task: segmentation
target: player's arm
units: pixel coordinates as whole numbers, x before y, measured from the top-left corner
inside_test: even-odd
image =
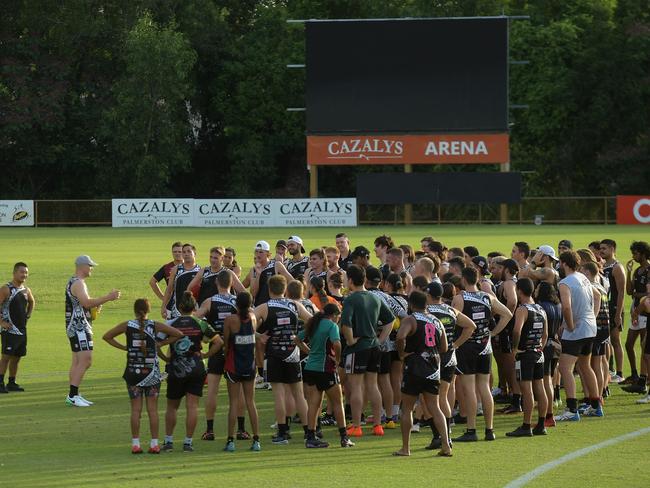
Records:
[[[211,298],[208,298],[204,300],[199,308],[193,312],[193,315],[198,318],[205,319],[209,312],[211,307]]]
[[[266,319],[268,315],[268,305],[265,303],[258,306],[253,309],[253,315],[256,321],[256,322],[263,323]],[[264,333],[260,333],[256,332],[256,337],[262,345],[266,344],[269,338],[269,334],[265,331]]]
[[[33,311],[35,307],[35,300],[32,292],[30,288],[26,288],[27,296],[27,308],[26,315],[27,319],[30,319],[32,315]]]
[[[625,287],[626,276],[625,271],[623,267],[619,262],[613,267],[612,274],[615,281],[617,290],[619,290],[617,298],[615,315],[614,320],[616,327],[620,328],[622,324],[622,320],[624,307],[624,303],[625,295],[621,292]]]
[[[223,351],[226,356],[230,342],[231,330],[233,322],[239,318],[238,315],[230,315],[225,318],[223,328]]]
[[[262,271],[262,267],[258,267],[257,265],[251,269],[250,278],[251,276],[250,283],[250,292],[254,300],[259,291],[259,283],[260,275]]]
[[[493,337],[499,334],[507,325],[513,315],[509,308],[501,303],[496,297],[490,295],[491,305],[492,309],[492,313],[499,316],[499,319],[494,329],[489,333]]]
[[[566,284],[561,283],[559,286],[561,305],[564,322],[566,325],[566,330],[573,331],[575,327],[573,320],[571,305],[571,295],[570,290]]]
[[[241,281],[240,280],[237,274],[231,270],[227,270],[230,274],[231,278],[232,286],[236,293],[240,293],[246,291],[245,287]]]
[[[100,306],[107,302],[116,300],[120,298],[120,291],[116,289],[101,297],[97,298],[90,298],[84,281],[77,280],[71,287],[71,292],[79,301],[82,306],[87,309]]]
[[[312,314],[305,308],[303,304],[297,301],[293,302],[295,303],[297,307],[298,315],[302,321],[306,322],[312,318]]]
[[[103,335],[103,340],[112,346],[123,351],[127,351],[128,349],[126,345],[122,344],[115,340],[115,337],[126,332],[127,328],[127,322],[122,322],[114,327],[108,331]]]
[[[534,281],[543,281],[549,279],[553,273],[550,269],[543,267],[534,269],[531,267],[528,268],[520,271],[518,276],[522,277],[521,274],[524,273],[524,277],[528,277]]]
[[[297,335],[293,336],[293,341],[300,350],[302,352],[306,354],[309,354],[310,350],[309,346],[304,342],[305,335],[305,331],[300,331]]]
[[[166,337],[164,340],[156,342],[159,348],[174,343],[184,335],[180,330],[163,323],[158,322],[154,322],[154,326],[156,333],[163,333]]]
[[[353,336],[354,334],[352,326],[353,314],[353,305],[343,306],[340,322],[340,330],[344,337],[346,342],[346,346],[351,346],[355,344],[359,340]]]
[[[396,348],[400,359],[403,360],[408,354],[405,353],[405,346],[407,337],[412,334],[413,329],[416,324],[414,317],[409,316],[402,320],[396,336]]]
[[[600,309],[601,299],[601,293],[595,288],[597,287],[592,287],[593,304],[594,316],[597,317],[599,313]]]
[[[527,318],[528,314],[528,310],[524,306],[519,306],[515,312],[515,321],[513,329],[513,347],[517,352],[519,349],[519,345],[521,337],[521,331],[524,324]]]
[[[253,268],[251,268],[249,272],[246,276],[242,282],[242,285],[245,287],[243,288],[248,288],[251,286],[252,276],[255,270],[254,266]]]
[[[194,293],[194,290],[199,290],[203,276],[203,270],[202,270],[195,274],[195,275],[190,282],[187,288],[187,290],[188,290]],[[198,296],[198,294],[194,296]]]
[[[294,280],[294,278],[288,271],[285,266],[280,260],[276,260],[275,263],[275,270],[276,274],[279,274],[285,277],[287,280],[289,282]]]
[[[380,300],[380,304],[379,319],[383,326],[380,334],[378,338],[379,342],[383,344],[388,338],[392,330],[394,321],[395,321],[395,316],[388,305],[382,300]]]
[[[175,281],[177,273],[178,268],[179,267],[175,266],[171,269],[170,273],[168,285],[166,288],[162,301],[161,310],[161,314],[163,318],[167,318],[167,306],[172,297],[173,291],[175,287]]]
[[[504,295],[506,299],[506,306],[511,313],[511,317],[514,312],[517,306],[517,302],[516,289],[514,281],[507,281],[503,283]]]
[[[627,295],[633,296],[634,289],[633,282],[633,271],[634,260],[629,260],[626,264],[626,287],[625,287]]]
[[[461,335],[454,342],[454,348],[457,349],[463,345],[472,335],[476,328],[476,324],[467,316],[461,312],[456,312],[456,320],[457,326],[461,327]]]
[[[158,284],[164,277],[164,265],[151,277],[149,283],[150,287],[154,293],[160,300],[164,300],[164,294],[161,290]]]
[[[494,293],[491,286],[490,285],[487,281],[482,281],[481,280],[479,289],[482,291],[491,295],[494,295]]]
[[[444,328],[441,323],[441,329],[438,329],[439,337],[438,350],[439,354],[443,354],[447,352],[448,350],[448,343],[446,335]]]
[[[9,288],[7,285],[3,285],[0,289],[0,305],[4,304],[7,299],[8,299],[10,292]],[[11,324],[5,321],[1,318],[0,319],[0,327],[7,330],[11,329]]]
[[[543,314],[543,332],[541,340],[541,343],[542,349],[545,348],[548,340],[548,321],[546,315],[547,314]]]
[[[464,307],[464,300],[461,294],[458,294],[453,297],[451,306],[458,312],[462,312],[462,311]]]

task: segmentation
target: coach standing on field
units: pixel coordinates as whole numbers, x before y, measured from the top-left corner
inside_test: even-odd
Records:
[[[93,343],[92,334],[92,316],[91,309],[99,307],[105,303],[116,300],[120,298],[120,291],[115,289],[103,297],[97,298],[90,298],[85,281],[91,274],[93,267],[97,265],[87,254],[76,257],[75,264],[76,268],[74,276],[67,282],[66,289],[65,314],[66,318],[66,332],[69,339],[72,351],[72,364],[69,372],[70,390],[65,403],[70,406],[85,407],[94,404],[79,395],[79,387],[87,369],[91,366],[92,358]]]

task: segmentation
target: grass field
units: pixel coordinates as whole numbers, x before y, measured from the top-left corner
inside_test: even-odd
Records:
[[[456,446],[453,459],[437,459],[422,448],[430,441],[427,433],[413,435],[412,458],[393,458],[389,454],[399,446],[399,430],[388,431],[384,438],[363,437],[351,451],[333,447],[327,450],[307,451],[297,439],[288,446],[271,446],[272,393],[258,390],[256,398],[261,417],[263,452],[247,452],[247,442],[239,442],[236,454],[221,452],[225,440],[226,390],[221,389],[216,424],[217,442],[200,441],[205,422],[201,411],[196,435],[195,452],[137,456],[130,455],[129,405],[122,377],[124,354],[99,340],[105,330],[130,317],[134,299],[145,295],[157,304],[147,284],[152,273],[169,260],[169,246],[175,239],[195,243],[200,264],[207,264],[208,249],[215,244],[230,245],[238,250],[238,260],[245,270],[251,261],[253,244],[262,237],[272,243],[296,231],[289,229],[120,229],[100,228],[0,229],[0,280],[10,280],[12,264],[20,259],[28,263],[31,275],[28,281],[38,304],[29,326],[29,351],[19,371],[19,381],[28,391],[0,396],[0,486],[166,486],[244,483],[283,486],[423,486],[435,483],[444,486],[502,486],[538,466],[584,447],[650,426],[650,406],[633,404],[638,397],[625,394],[615,385],[605,407],[606,417],[557,426],[545,438],[507,439],[503,435],[521,422],[521,417],[495,416],[496,442]],[[421,236],[432,234],[449,246],[476,245],[483,254],[496,249],[508,254],[514,240],[525,240],[535,246],[548,243],[555,247],[559,239],[570,238],[576,247],[585,247],[591,240],[608,237],[619,242],[619,260],[629,260],[629,243],[636,239],[649,240],[642,227],[600,226],[458,226],[412,227],[362,227],[348,230],[353,246],[362,244],[370,248],[375,236],[387,232],[398,243],[408,243],[417,248]],[[70,353],[64,330],[64,286],[73,272],[75,256],[87,253],[100,264],[88,281],[91,297],[103,294],[115,287],[122,290],[122,300],[107,305],[95,325],[95,360],[82,386],[82,394],[97,403],[89,409],[76,409],[64,406]],[[529,486],[648,486],[650,482],[650,435],[646,434],[566,463],[532,482]],[[336,229],[302,229],[298,232],[308,249],[333,242]],[[184,417],[181,413],[175,435],[177,442],[182,439]],[[325,428],[326,439],[336,440],[336,430]],[[141,440],[148,443],[146,415]],[[158,407],[163,418],[165,401],[162,397]]]

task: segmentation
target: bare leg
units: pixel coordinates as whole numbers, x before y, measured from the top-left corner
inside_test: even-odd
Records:
[[[535,397],[538,403],[538,418],[544,418],[546,413],[548,409],[548,406],[551,402],[547,397],[544,385],[544,380],[534,380],[532,385]]]
[[[275,409],[274,407],[276,421],[278,425],[286,423],[286,415],[287,417],[285,402],[287,394],[285,386],[283,383],[272,383],[272,389],[274,400]]]
[[[613,354],[616,371],[623,371],[623,348],[621,342],[621,332],[618,327],[615,327],[610,330],[610,336],[611,346]]]
[[[186,396],[186,437],[191,438],[193,437],[193,434],[196,427],[198,416],[198,409],[199,397],[195,395],[187,393]]]
[[[393,394],[393,406],[399,406],[401,402],[401,383],[402,377],[403,365],[402,361],[392,361],[391,364],[390,378]],[[387,417],[392,417],[393,415],[392,407],[390,412],[386,413]]]
[[[130,422],[131,428],[132,438],[139,438],[140,428],[140,420],[142,408],[143,401],[142,396],[131,400],[131,411]]]
[[[378,374],[377,377],[378,385],[380,392],[382,400],[383,408],[385,410],[387,419],[391,417],[392,412],[393,398],[393,390],[391,382],[390,373],[384,374]]]
[[[158,401],[158,395],[154,396],[146,397],[146,404],[149,421],[151,437],[153,439],[158,439],[159,433],[159,424],[158,407],[157,409]]]
[[[381,425],[381,396],[377,382],[377,373],[367,372],[364,375],[365,390],[367,398],[371,405],[374,419],[373,426]]]
[[[72,366],[70,370],[70,384],[74,386],[80,386],[81,383],[86,372],[90,367],[92,363],[92,351],[81,351],[79,352],[73,353],[73,362]]]
[[[490,388],[489,379],[489,375],[485,374],[476,374],[476,383],[480,395],[483,408],[483,416],[486,429],[493,429],[493,418],[494,404]]]
[[[457,381],[460,381],[460,385],[463,393],[463,403],[461,404],[465,411],[467,419],[467,429],[476,429],[476,424],[477,402],[475,384],[476,386],[476,379],[475,375],[457,375]]]
[[[364,374],[347,374],[347,380],[346,393],[348,396],[351,408],[352,418],[352,423],[355,427],[359,427],[361,422],[361,416],[363,407],[364,387]]]
[[[181,399],[167,399],[167,406],[165,416],[165,430],[167,436],[172,436],[176,425],[177,419],[177,411],[179,407]]]
[[[289,385],[290,389],[289,390],[293,397],[295,408],[300,418],[301,422],[303,426],[308,426],[308,407],[303,390],[303,385],[302,381],[300,381]],[[320,412],[320,403],[318,407],[318,412]],[[321,396],[321,404],[322,402],[322,394]]]
[[[441,452],[448,454],[451,454],[451,448],[449,442],[448,434],[445,417],[440,409],[438,399],[438,395],[433,395],[429,393],[423,393],[422,396],[427,407],[432,416],[432,420],[441,437]],[[490,388],[489,379],[489,375],[484,375],[488,377],[486,385],[488,389]]]
[[[625,346],[626,352],[628,356],[628,360],[632,371],[637,371],[636,360],[635,344],[637,339],[640,335],[641,331],[635,330],[628,330]]]
[[[402,448],[398,451],[394,453],[395,455],[406,456],[410,456],[410,432],[413,424],[412,413],[415,402],[417,397],[403,393],[402,394],[402,405],[401,422],[400,424],[402,436]]]
[[[254,397],[255,393],[253,381],[243,381],[242,384],[242,388],[244,395],[246,406],[248,412],[252,430],[254,436],[258,436],[256,437],[259,438],[259,419]]]

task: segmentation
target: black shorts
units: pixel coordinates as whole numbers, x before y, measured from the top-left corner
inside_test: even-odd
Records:
[[[391,362],[401,362],[401,360],[397,351],[392,351],[390,352],[391,358]]]
[[[182,378],[179,378],[169,374],[167,381],[166,399],[180,399],[187,394],[191,394],[200,397],[202,396],[205,379],[205,374],[201,375],[193,375]]]
[[[331,372],[333,373],[304,370],[303,382],[307,385],[316,387],[318,391],[326,391],[335,386],[340,384],[340,380],[337,372]]]
[[[221,351],[208,358],[207,373],[217,375],[224,375],[225,357],[222,351]]]
[[[343,363],[346,374],[362,374],[367,372],[374,373],[378,373],[381,359],[378,347],[374,347],[345,355]]]
[[[1,350],[3,355],[18,357],[22,357],[26,355],[27,336],[24,330],[22,335],[13,334],[6,332],[1,333]]]
[[[433,380],[407,373],[405,373],[402,379],[401,386],[401,392],[406,395],[417,396],[423,393],[428,393],[434,395],[438,395],[439,391],[439,383],[437,380]]]
[[[255,371],[253,374],[245,376],[239,375],[225,371],[224,374],[224,378],[231,383],[239,383],[249,381],[253,381],[255,378]]]
[[[542,353],[527,352],[525,353],[520,353],[516,355],[515,368],[516,377],[517,381],[525,381],[542,380],[544,375],[544,358]]]
[[[604,340],[597,339],[593,341],[592,346],[592,350],[591,352],[592,356],[604,356],[606,353],[607,348],[607,344],[609,344],[609,338],[608,338]]]
[[[554,348],[551,346],[547,346],[544,350],[544,376],[553,376],[557,367],[558,359],[554,357]]]
[[[380,352],[380,363],[379,365],[378,374],[389,374],[391,369],[391,360],[392,352]]]
[[[88,329],[83,331],[75,331],[73,337],[69,337],[69,340],[72,352],[89,351],[93,351],[93,341],[92,334]]]
[[[299,362],[287,362],[279,358],[268,356],[266,362],[266,381],[270,383],[278,383],[291,384],[300,382],[302,379],[302,372]]]
[[[478,344],[471,342],[465,342],[460,348],[456,350],[457,363],[456,370],[457,374],[465,375],[478,374],[490,374],[492,359],[492,353],[481,353],[486,349],[486,345]]]
[[[451,349],[441,356],[441,364],[440,375],[441,381],[445,381],[447,383],[452,383],[456,372],[457,361],[455,353],[455,350]]]
[[[562,350],[562,354],[567,354],[573,356],[583,356],[590,355],[592,351],[592,344],[595,338],[591,337],[577,340],[567,340],[563,339],[561,340]]]

